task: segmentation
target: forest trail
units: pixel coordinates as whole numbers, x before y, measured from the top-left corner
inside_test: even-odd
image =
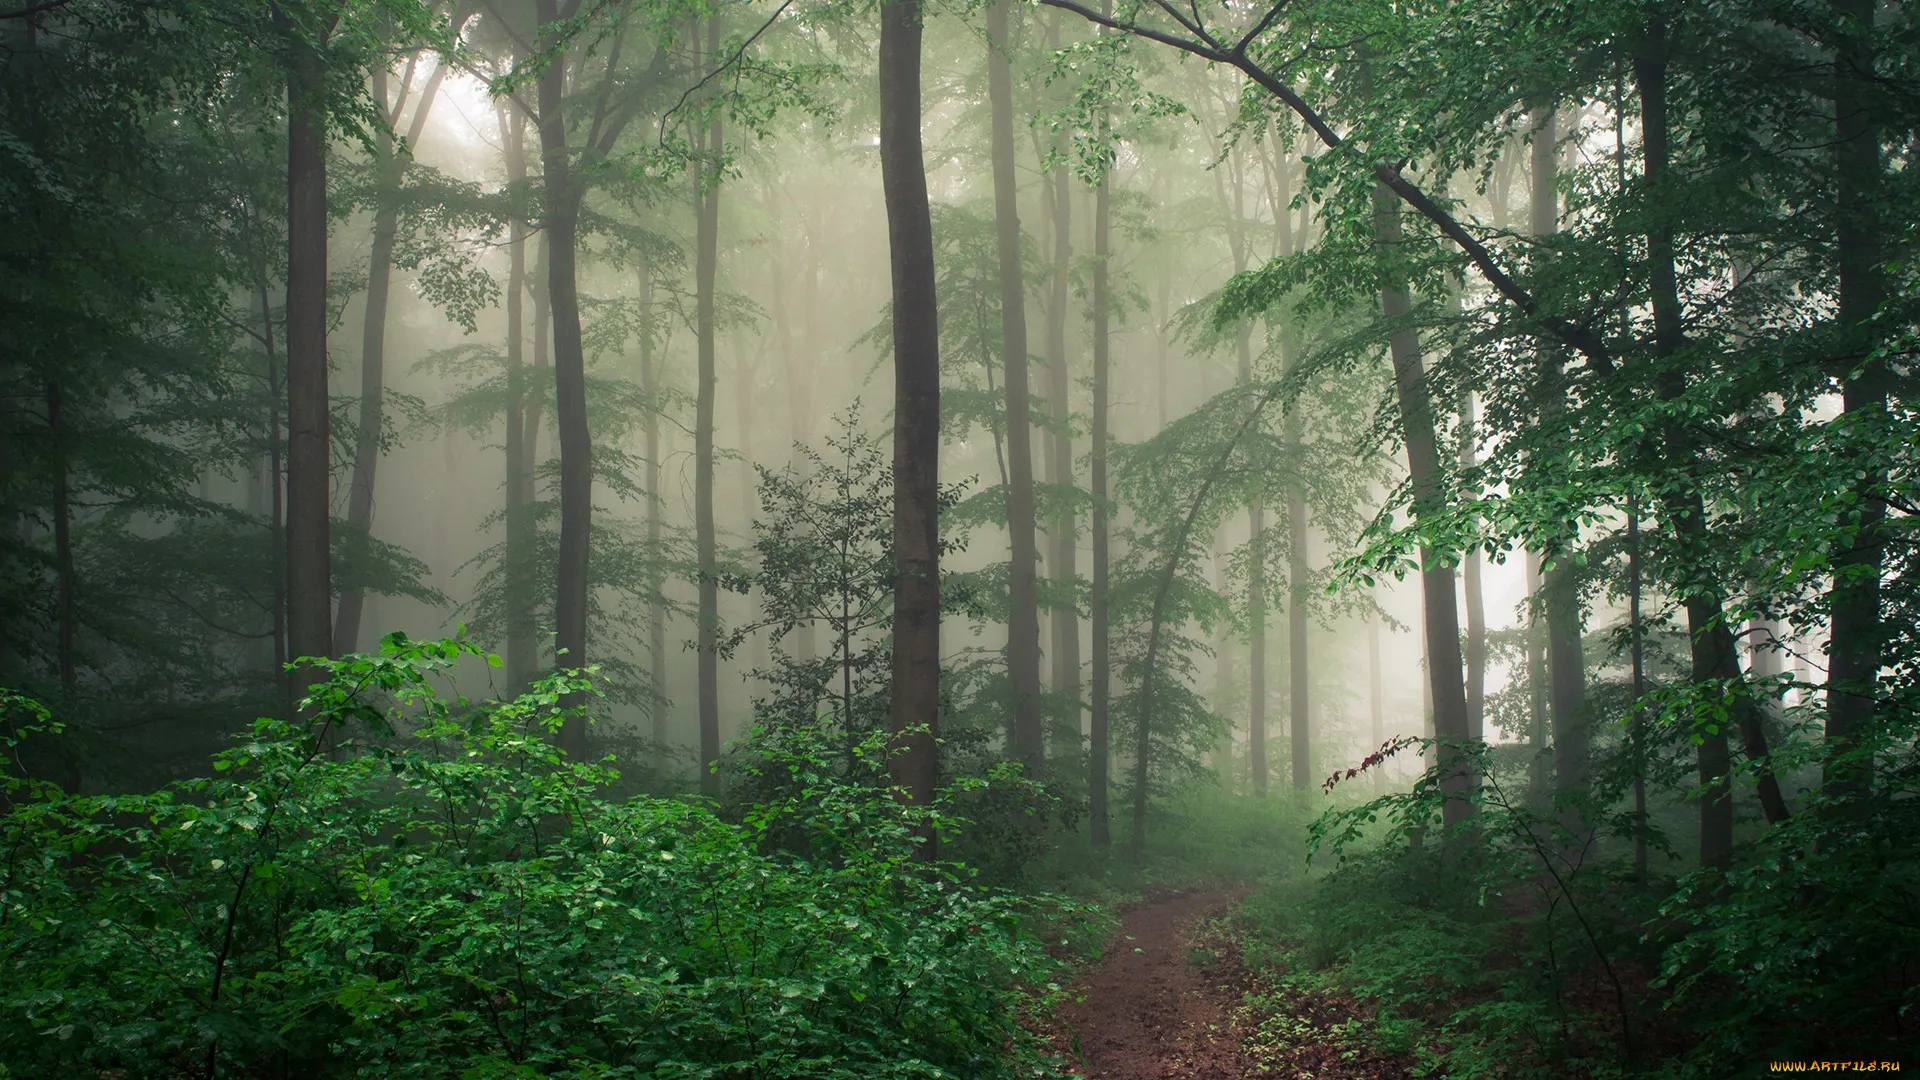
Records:
[[[1245,1080],[1283,1077],[1289,1080],[1398,1080],[1407,1076],[1404,1062],[1342,1044],[1332,1030],[1350,1014],[1351,1003],[1289,995],[1267,1001],[1278,1010],[1263,1032],[1261,1019],[1238,1007],[1256,982],[1234,954],[1221,952],[1221,940],[1204,932],[1204,920],[1222,917],[1247,888],[1211,887],[1161,895],[1122,912],[1122,924],[1100,961],[1076,983],[1077,999],[1059,1012],[1055,1036],[1081,1076],[1089,1080]]]
[[[1202,967],[1191,961],[1204,951],[1196,938],[1203,918],[1220,916],[1246,890],[1211,888],[1163,896],[1122,912],[1122,925],[1100,961],[1077,985],[1079,999],[1060,1012],[1061,1038],[1087,1080],[1235,1080],[1254,1075],[1253,1063],[1242,1050],[1242,1034],[1232,1014],[1241,997],[1238,963],[1231,959]]]

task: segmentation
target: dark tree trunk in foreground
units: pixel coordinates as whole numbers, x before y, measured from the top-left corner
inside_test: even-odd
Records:
[[[1046,744],[1040,713],[1039,640],[1037,588],[1036,514],[1031,439],[1028,351],[1015,168],[1008,21],[1012,0],[997,0],[988,11],[988,77],[991,114],[991,145],[1007,420],[1006,443],[1009,470],[1008,519],[1010,550],[1007,661],[1013,699],[1013,757],[1024,765],[1030,777],[1042,774]]]
[[[291,657],[328,655],[332,647],[331,619],[329,485],[330,456],[326,338],[327,236],[325,75],[321,56],[306,42],[293,41],[288,84],[288,247],[286,333],[289,441],[287,467],[288,646]],[[296,693],[320,677],[316,669],[308,668],[296,674]]]
[[[717,383],[715,347],[715,305],[719,195],[717,162],[721,147],[721,121],[717,115],[710,119],[704,139],[709,162],[696,171],[696,295],[697,373],[694,486],[698,604],[697,619],[697,707],[700,754],[699,776],[703,795],[719,795],[719,776],[714,770],[720,755],[718,688],[718,594],[714,492],[714,436]],[[718,54],[718,15],[708,19],[707,55]]]
[[[1110,513],[1108,499],[1108,463],[1111,327],[1110,262],[1111,250],[1110,181],[1103,177],[1096,188],[1094,213],[1093,318],[1093,366],[1091,451],[1092,541],[1090,790],[1092,803],[1092,843],[1099,848],[1111,844],[1109,803],[1111,744]],[[1136,774],[1144,774],[1150,751],[1144,739],[1136,749]],[[1144,782],[1139,795],[1144,798]]]
[[[888,221],[892,287],[895,393],[893,542],[895,579],[890,725],[900,749],[890,762],[893,778],[911,801],[925,806],[938,785],[937,739],[940,701],[940,608],[938,542],[939,359],[933,242],[921,137],[921,75],[922,8],[918,0],[882,0],[879,66],[881,171]],[[935,838],[928,832],[916,852],[922,860],[935,857]]]
[[[1843,385],[1843,407],[1850,418],[1883,413],[1888,399],[1882,362],[1861,363],[1877,345],[1870,321],[1884,300],[1878,195],[1881,167],[1880,135],[1867,95],[1875,83],[1873,47],[1874,0],[1834,0],[1844,36],[1835,51],[1836,193],[1839,295],[1837,316],[1843,344],[1840,361],[1849,368],[1860,367]],[[1880,581],[1882,574],[1885,470],[1876,465],[1857,479],[1851,533],[1833,551],[1833,583],[1829,599],[1830,623],[1825,782],[1849,791],[1864,791],[1872,782],[1871,758],[1852,758],[1861,727],[1873,721],[1881,652]]]
[[[1468,721],[1453,568],[1443,565],[1436,551],[1421,549],[1423,608],[1434,734],[1440,745],[1437,761],[1443,795],[1443,822],[1450,826],[1467,820],[1474,813],[1469,794],[1479,780],[1466,759]],[[1406,288],[1389,284],[1380,291],[1383,317],[1403,324],[1392,330],[1389,342],[1398,405],[1414,495],[1413,512],[1416,520],[1438,508],[1443,497],[1432,410],[1417,331],[1404,323],[1413,309]],[[1392,192],[1383,184],[1376,186],[1374,198],[1375,240],[1389,266],[1401,239],[1400,207]]]
[[[555,611],[556,665],[578,669],[587,666],[587,629],[589,542],[591,523],[591,440],[587,425],[583,346],[576,273],[578,217],[582,195],[569,158],[563,103],[566,87],[566,56],[555,57],[538,79],[539,128],[546,195],[547,286],[553,337],[553,370],[560,459],[560,524]],[[566,753],[579,758],[586,754],[586,717],[569,716],[561,729],[559,743]],[[558,33],[556,0],[535,0],[542,38]]]
[[[1657,206],[1670,179],[1670,144],[1665,96],[1669,46],[1664,25],[1655,22],[1646,31],[1634,51],[1633,61],[1640,102],[1644,160],[1643,173],[1650,203]],[[1658,220],[1647,236],[1648,281],[1654,324],[1656,361],[1665,367],[1657,376],[1660,395],[1670,401],[1685,392],[1684,378],[1671,359],[1686,345],[1677,276],[1674,231],[1670,223]],[[1701,787],[1699,857],[1701,866],[1720,867],[1730,863],[1733,842],[1732,763],[1725,726],[1698,734],[1697,769]],[[1697,683],[1720,681],[1737,686],[1743,678],[1732,633],[1725,622],[1722,602],[1709,583],[1691,579],[1692,595],[1683,596],[1690,638],[1690,678]],[[1726,704],[1755,767],[1763,810],[1770,824],[1784,819],[1788,812],[1771,768],[1759,715],[1750,698],[1740,693]],[[1667,517],[1683,550],[1682,569],[1704,561],[1711,540],[1706,531],[1704,505],[1698,490],[1688,489],[1667,496]],[[1662,434],[1669,467],[1682,467],[1692,456],[1689,435],[1675,424]]]

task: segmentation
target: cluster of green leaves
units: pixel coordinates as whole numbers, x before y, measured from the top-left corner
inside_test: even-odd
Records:
[[[0,889],[0,948],[10,980],[0,995],[0,1059],[8,1076],[52,1076],[119,1070],[142,1076],[244,1075],[261,1070],[300,1076],[973,1077],[1051,1074],[1016,1021],[1023,988],[1043,986],[1052,962],[1023,926],[1024,904],[968,885],[954,868],[912,863],[916,828],[956,824],[941,805],[910,809],[885,788],[846,783],[820,761],[820,742],[791,742],[764,759],[796,779],[791,794],[729,824],[696,804],[643,796],[611,803],[596,792],[612,779],[607,767],[565,759],[552,745],[564,697],[592,689],[583,673],[555,673],[516,699],[471,703],[436,689],[457,658],[479,652],[465,641],[416,643],[394,634],[374,654],[321,663],[331,676],[309,696],[313,726],[268,719],[215,762],[215,774],[142,796],[67,798],[46,785],[10,776],[0,839],[9,855]],[[45,712],[16,695],[4,699],[10,747],[43,734]],[[796,856],[773,839],[792,831],[815,857]],[[330,725],[352,736],[326,752],[318,732]]]

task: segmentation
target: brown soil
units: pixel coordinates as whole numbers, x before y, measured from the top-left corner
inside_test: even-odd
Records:
[[[1212,889],[1168,895],[1122,912],[1122,925],[1097,966],[1076,987],[1078,999],[1060,1012],[1062,1047],[1089,1080],[1237,1080],[1254,1074],[1253,1066],[1242,1050],[1243,1033],[1232,1015],[1241,998],[1236,965],[1206,952],[1195,933],[1202,918],[1221,916],[1240,892]]]
[[[1409,1080],[1411,1063],[1351,1042],[1342,1027],[1361,1011],[1356,1003],[1337,996],[1281,990],[1243,967],[1231,934],[1206,922],[1221,917],[1247,890],[1213,888],[1163,895],[1122,912],[1122,925],[1099,962],[1075,987],[1074,1002],[1059,1011],[1052,1034],[1055,1044],[1088,1080]]]

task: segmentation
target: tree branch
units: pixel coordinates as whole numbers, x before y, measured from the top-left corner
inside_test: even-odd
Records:
[[[1377,163],[1373,169],[1375,177],[1461,248],[1486,282],[1550,336],[1582,353],[1599,374],[1611,374],[1616,364],[1604,341],[1588,328],[1559,317],[1540,315],[1537,301],[1501,267],[1491,251],[1421,189],[1403,177],[1398,163]],[[1043,4],[1073,13],[1090,22],[1172,47],[1210,61],[1232,66],[1287,105],[1329,149],[1341,148],[1346,142],[1298,93],[1245,54],[1251,34],[1228,52],[1214,45],[1177,36],[1103,15],[1072,0],[1038,0]],[[1270,26],[1273,11],[1261,23]]]

